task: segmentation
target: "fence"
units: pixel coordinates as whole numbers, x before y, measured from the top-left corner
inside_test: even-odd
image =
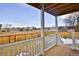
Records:
[[[30,33],[20,34],[16,34],[4,35],[0,35],[0,45],[4,44],[11,43],[24,40],[36,38],[41,36],[40,32],[33,32],[35,33]],[[47,31],[49,32],[45,32],[45,36],[48,35],[53,34],[53,32],[49,31],[51,32]]]
[[[11,43],[24,40],[35,38],[40,36],[40,33],[38,32],[34,33],[30,33],[24,34],[20,34],[8,35],[0,36],[0,45],[4,44]]]

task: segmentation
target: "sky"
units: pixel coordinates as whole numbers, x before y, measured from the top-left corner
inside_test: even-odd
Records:
[[[29,27],[27,26],[33,27],[31,26],[37,27],[39,28],[40,26],[41,28],[40,23],[41,19],[40,21],[41,17],[40,14],[40,10],[27,4],[19,3],[0,3],[0,24],[12,24],[13,26],[20,27],[18,26],[23,27],[24,26],[25,27]],[[54,16],[49,14],[45,12],[45,27],[50,27],[55,26],[55,17]],[[59,18],[58,16],[58,25],[61,26],[65,25],[63,21],[64,16],[60,16]]]

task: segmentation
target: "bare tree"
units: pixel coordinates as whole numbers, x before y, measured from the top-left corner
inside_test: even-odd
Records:
[[[75,12],[70,14],[64,19],[65,24],[66,22],[66,26],[69,25],[67,26],[72,26],[73,28],[78,25],[79,25],[79,12]]]
[[[64,21],[66,26],[72,26],[72,20],[70,19],[66,19],[62,20]]]
[[[7,31],[10,31],[10,29],[12,25],[13,24],[6,24],[4,25]]]
[[[0,31],[2,27],[2,24],[0,24]]]
[[[36,30],[36,27],[32,27],[32,30]]]

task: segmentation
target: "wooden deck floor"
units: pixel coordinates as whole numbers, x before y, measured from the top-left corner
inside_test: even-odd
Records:
[[[74,50],[68,47],[64,46],[57,45],[51,48],[52,49],[47,50],[45,54],[47,55],[45,56],[79,56],[79,51],[78,50]]]

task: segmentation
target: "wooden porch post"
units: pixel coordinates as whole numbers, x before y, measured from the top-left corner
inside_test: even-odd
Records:
[[[73,20],[73,24],[72,22],[73,26],[73,28],[71,33],[72,39],[72,47],[73,49],[76,48],[76,44],[77,44],[75,36],[75,28],[74,24],[75,20]]]
[[[42,44],[42,55],[45,55],[45,51],[44,53],[45,48],[45,44],[44,31],[44,3],[42,3],[41,6],[41,32]]]
[[[58,44],[58,20],[56,15],[55,17],[55,21],[56,33],[56,44]]]
[[[72,38],[72,47],[73,49],[76,48],[77,42],[76,43],[75,32],[73,28],[72,30],[72,34],[71,32]]]

